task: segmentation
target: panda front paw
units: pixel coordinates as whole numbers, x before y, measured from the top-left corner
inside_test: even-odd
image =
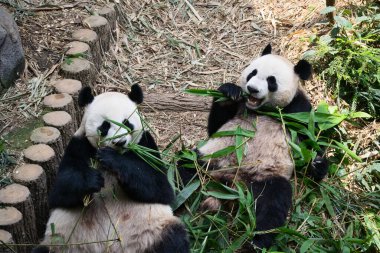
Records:
[[[317,182],[321,181],[326,175],[328,170],[328,162],[326,158],[318,154],[312,162],[309,169],[309,173],[313,179]]]
[[[119,155],[116,150],[110,147],[106,147],[98,149],[96,156],[96,157],[101,164],[107,168],[112,168],[114,163],[116,159],[117,160]]]
[[[87,193],[92,193],[99,192],[104,185],[104,179],[101,172],[96,170],[93,170],[88,178],[87,185]]]
[[[224,96],[229,98],[234,101],[238,101],[242,98],[243,92],[241,87],[233,83],[224,83],[226,84],[222,84],[218,89]]]

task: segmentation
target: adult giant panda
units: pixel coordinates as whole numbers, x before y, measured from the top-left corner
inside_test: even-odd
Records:
[[[227,83],[220,86],[218,90],[230,99],[226,101],[214,99],[208,119],[208,133],[210,137],[205,144],[196,150],[198,157],[198,164],[205,164],[211,176],[216,180],[229,184],[235,180],[244,182],[252,192],[255,200],[256,230],[261,231],[273,229],[284,225],[292,200],[292,189],[289,181],[294,171],[294,165],[287,140],[291,138],[283,128],[282,123],[275,119],[255,112],[259,109],[280,107],[284,113],[305,112],[310,111],[312,107],[305,93],[299,85],[300,79],[305,80],[310,79],[312,72],[311,64],[304,60],[299,61],[295,66],[285,58],[271,53],[271,47],[269,44],[263,51],[261,56],[253,60],[242,72],[239,86],[232,83]],[[216,132],[225,131],[235,131],[237,127],[255,132],[255,136],[247,141],[245,155],[242,163],[239,168],[235,152],[226,156],[209,159],[210,155],[230,146],[235,146],[235,136],[212,137]],[[320,181],[327,173],[327,162],[320,150],[309,169],[309,173],[315,181]],[[257,234],[246,246],[249,252],[253,252],[255,247],[266,248],[272,244],[275,234],[271,233]],[[187,161],[180,161],[178,170],[185,185],[194,175],[196,171],[188,166],[181,166]],[[220,201],[210,197],[203,202],[203,208],[210,209],[217,209],[220,205]],[[248,98],[242,95],[248,93]]]
[[[157,145],[150,133],[144,130],[136,105],[143,101],[143,94],[141,88],[137,85],[133,85],[128,96],[115,92],[107,92],[94,97],[88,87],[80,91],[79,98],[79,105],[85,107],[85,112],[80,126],[68,145],[59,167],[56,181],[50,194],[49,203],[52,210],[47,226],[44,239],[40,245],[68,244],[64,247],[44,246],[37,247],[33,252],[101,253],[105,252],[116,253],[189,253],[189,245],[185,229],[179,219],[173,215],[170,205],[174,198],[174,194],[166,176],[164,167],[154,168],[145,160],[127,149],[129,143],[136,143],[152,150],[158,151]],[[94,169],[91,165],[96,160],[101,163],[98,169]],[[128,128],[123,128],[109,121],[121,122]],[[120,154],[116,149],[124,148],[127,152]],[[152,154],[160,158],[158,152]],[[54,224],[54,232],[50,227]]]

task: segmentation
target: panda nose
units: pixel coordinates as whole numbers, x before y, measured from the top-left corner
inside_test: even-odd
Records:
[[[115,143],[114,144],[119,147],[122,147],[126,142],[126,140],[121,140]]]
[[[260,91],[255,88],[248,86],[248,88],[247,88],[250,93],[260,93],[258,92]]]

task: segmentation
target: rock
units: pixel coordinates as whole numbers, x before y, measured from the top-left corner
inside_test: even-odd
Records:
[[[13,85],[15,81],[23,72],[25,64],[24,53],[22,46],[20,37],[17,26],[12,16],[4,9],[0,7],[0,91]]]

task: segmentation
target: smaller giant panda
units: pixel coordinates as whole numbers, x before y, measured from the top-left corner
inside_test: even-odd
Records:
[[[288,132],[284,132],[281,122],[271,117],[260,114],[254,111],[265,108],[276,111],[278,106],[284,113],[307,112],[312,109],[309,99],[299,84],[299,80],[306,80],[310,78],[312,73],[312,67],[307,61],[303,60],[294,65],[285,58],[271,53],[271,47],[269,44],[263,51],[261,56],[253,60],[243,71],[238,85],[227,83],[220,86],[218,90],[230,99],[226,101],[214,99],[208,119],[208,133],[210,137],[201,147],[195,150],[198,155],[198,163],[207,167],[211,176],[216,180],[230,185],[235,180],[244,182],[251,191],[255,199],[256,231],[264,231],[283,226],[292,202],[292,189],[289,181],[294,171],[294,164],[287,141],[290,137]],[[216,132],[225,131],[235,131],[237,127],[255,132],[255,136],[246,142],[245,156],[240,167],[238,165],[236,154],[232,153],[226,156],[214,158],[203,158],[230,146],[235,146],[235,136],[212,137]],[[320,181],[327,173],[327,161],[323,156],[323,152],[318,150],[318,154],[308,170],[312,178],[316,181]],[[255,236],[245,247],[248,252],[253,252],[256,247],[265,248],[271,246],[275,233],[263,233]],[[178,168],[182,181],[185,185],[197,174],[195,170],[183,165],[187,161],[180,161]],[[213,210],[219,208],[221,203],[216,199],[209,197],[203,203],[202,208]],[[249,97],[243,96],[245,92]]]
[[[66,148],[65,153],[60,164],[56,180],[49,197],[49,203],[52,210],[47,226],[44,239],[40,245],[69,244],[65,247],[55,246],[48,247],[44,246],[37,247],[33,252],[98,253],[189,253],[189,244],[186,231],[179,219],[173,215],[170,205],[174,198],[174,194],[165,174],[166,168],[154,168],[146,161],[128,149],[128,143],[136,143],[152,150],[158,151],[157,145],[150,133],[144,130],[136,104],[140,104],[143,100],[143,94],[141,88],[135,84],[128,95],[115,92],[107,92],[94,97],[88,87],[80,91],[79,98],[79,105],[85,107],[85,112],[80,126]],[[127,128],[122,128],[108,120],[124,123]],[[98,169],[91,167],[95,160],[99,161],[100,165]],[[121,148],[127,150],[122,154],[117,152]],[[50,225],[54,223],[54,235]],[[160,158],[158,152],[152,154]]]

